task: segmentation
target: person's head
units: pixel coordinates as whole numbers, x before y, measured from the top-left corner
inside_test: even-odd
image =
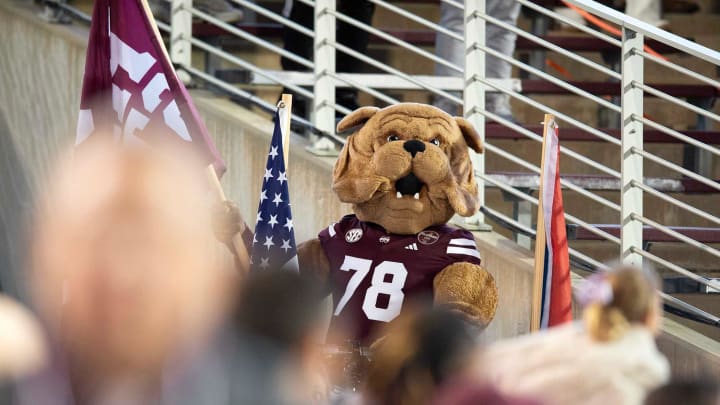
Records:
[[[324,291],[321,285],[313,280],[294,272],[275,269],[250,274],[246,280],[237,303],[236,314],[236,326],[255,346],[257,350],[266,350],[278,359],[282,367],[278,370],[276,391],[290,402],[307,403],[314,403],[326,397],[328,390],[321,348],[324,335]]]
[[[384,337],[374,345],[372,354],[373,360],[368,374],[367,393],[380,404],[422,404],[431,400],[434,389],[447,380],[464,370],[468,356],[474,346],[474,341],[467,324],[457,315],[447,310],[435,309],[430,311],[398,318],[389,326]]]
[[[55,171],[36,216],[32,252],[32,290],[35,302],[52,335],[69,355],[71,360],[82,363],[82,368],[100,374],[159,370],[168,352],[207,332],[223,313],[223,298],[231,293],[232,287],[209,253],[213,243],[209,214],[209,196],[201,165],[194,165],[194,159],[179,152],[174,156],[162,155],[149,148],[123,148],[120,144],[99,141],[84,144]]]
[[[283,270],[271,270],[250,274],[247,278],[240,294],[236,312],[237,324],[241,330],[268,341],[282,350],[301,350],[308,344],[317,344],[321,342],[322,310],[324,296],[321,286],[312,280],[297,273]]]
[[[682,380],[680,381],[673,381],[652,391],[647,397],[644,403],[646,405],[672,405],[681,404],[704,405],[720,405],[720,386],[717,382],[708,380]]]
[[[659,332],[661,314],[659,296],[657,291],[658,285],[657,277],[652,270],[626,266],[621,266],[608,272],[591,276],[587,279],[582,287],[578,299],[584,307],[583,317],[586,328],[591,338],[601,342],[617,340],[632,326],[642,326],[654,333]]]

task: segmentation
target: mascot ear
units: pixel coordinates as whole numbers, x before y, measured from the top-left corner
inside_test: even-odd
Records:
[[[333,188],[340,201],[353,204],[366,202],[374,195],[377,190],[384,186],[383,190],[390,189],[386,179],[373,175],[370,161],[370,157],[362,153],[358,148],[358,142],[357,133],[348,137],[346,144],[342,150],[334,168],[333,177]]]
[[[459,117],[454,117],[454,118],[458,125],[468,146],[473,150],[478,153],[483,153],[483,146],[479,135],[475,129],[468,121],[463,118]]]
[[[352,112],[343,118],[337,125],[336,130],[338,133],[343,132],[351,128],[359,126],[365,123],[369,119],[376,113],[381,109],[374,107],[367,107],[362,107]]]

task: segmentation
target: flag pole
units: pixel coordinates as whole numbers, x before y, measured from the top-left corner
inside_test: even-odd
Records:
[[[240,269],[238,270],[244,275],[250,268],[250,261],[246,247],[242,237],[243,229],[242,229],[232,237],[232,243],[238,260]],[[212,164],[207,167],[207,174],[211,184],[211,187],[220,201],[227,201],[227,199],[214,167]],[[243,220],[242,227],[246,226]]]
[[[531,331],[539,331],[541,324],[541,314],[543,295],[543,289],[545,265],[546,253],[546,224],[544,223],[543,204],[543,193],[544,181],[542,173],[545,173],[545,153],[548,139],[547,136],[550,123],[554,121],[554,115],[545,113],[543,125],[543,138],[541,156],[541,167],[539,183],[538,204],[535,246],[535,258],[531,310]],[[553,184],[547,186],[553,186]]]
[[[282,143],[286,170],[288,169],[289,145],[289,141],[291,125],[292,103],[292,94],[284,93],[281,96],[280,108],[285,108],[285,113],[283,118],[283,122],[280,123],[282,131],[283,136]]]

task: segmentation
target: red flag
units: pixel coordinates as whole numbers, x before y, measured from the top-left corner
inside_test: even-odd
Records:
[[[572,320],[572,296],[568,245],[560,179],[558,127],[553,118],[546,118],[542,163],[540,201],[538,213],[538,237],[536,245],[536,268],[541,271],[540,296],[540,307],[539,328],[545,328],[567,322]]]
[[[89,38],[76,142],[80,146],[88,137],[100,134],[110,134],[123,143],[140,143],[150,145],[167,142],[188,145],[206,164],[213,164],[218,174],[223,174],[225,166],[184,86],[175,73],[145,0],[95,0],[95,4]]]

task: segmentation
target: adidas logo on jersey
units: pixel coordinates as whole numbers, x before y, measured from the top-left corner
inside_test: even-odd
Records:
[[[410,250],[418,250],[418,247],[416,243],[413,243],[406,246],[405,245],[405,249]]]

